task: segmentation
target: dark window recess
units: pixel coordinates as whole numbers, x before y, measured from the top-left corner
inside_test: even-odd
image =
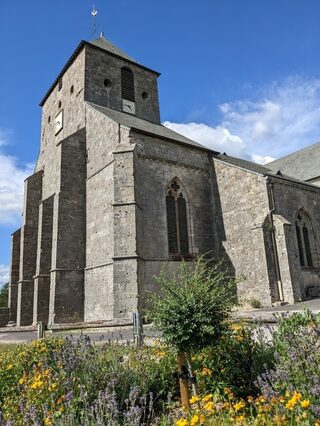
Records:
[[[147,99],[148,97],[148,93],[144,91],[143,93],[142,91],[142,97],[143,99]]]
[[[73,94],[74,92],[74,86],[72,85],[70,89],[70,93]]]
[[[62,105],[61,101],[59,101],[58,108],[60,109]]]
[[[169,193],[166,198],[167,219],[168,227],[168,237],[169,253],[178,253],[177,236],[176,215],[176,210],[174,197]]]
[[[188,232],[187,219],[186,202],[181,193],[177,201],[178,210],[179,218],[178,223],[179,221],[179,229],[180,249],[180,253],[183,254],[187,254],[189,253]]]
[[[301,236],[300,228],[298,224],[296,222],[296,230],[298,246],[299,256],[300,260],[300,264],[301,266],[305,266],[303,250]]]
[[[187,208],[186,201],[183,195],[180,191],[180,186],[175,179],[171,184],[166,200],[167,219],[168,235],[168,246],[170,254],[186,255],[189,254],[188,222],[187,219]]]
[[[313,267],[312,258],[310,246],[309,233],[308,229],[306,225],[304,225],[302,229],[303,229],[303,233],[305,249],[307,264],[309,267]]]
[[[62,77],[58,82],[58,90],[59,92],[62,88]]]
[[[121,82],[122,98],[133,102],[135,101],[134,86],[134,76],[132,71],[128,68],[122,68],[121,71]]]

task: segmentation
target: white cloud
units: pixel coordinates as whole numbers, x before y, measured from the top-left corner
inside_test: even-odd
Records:
[[[0,264],[0,289],[1,287],[1,286],[9,281],[9,267],[6,265]]]
[[[16,158],[6,155],[2,152],[0,152],[0,225],[17,225],[20,221],[23,205],[23,200],[24,180],[28,175],[32,174],[32,165],[24,165],[20,166]],[[6,133],[0,129],[0,146],[1,146],[7,143]]]
[[[254,99],[248,99],[225,103],[219,106],[222,117],[221,123],[217,126],[210,126],[200,123],[188,123],[182,124],[165,122],[165,125],[211,148],[228,154],[250,159],[264,164],[277,158],[316,142],[320,139],[320,79],[304,79],[300,77],[291,77],[281,82],[275,82],[257,92]]]
[[[193,140],[198,141],[211,149],[223,152],[227,147],[229,152],[232,151],[233,155],[241,155],[245,147],[244,143],[240,137],[232,134],[228,129],[221,126],[211,127],[202,123],[195,123],[193,122],[184,124],[174,123],[168,121],[163,123],[164,125],[173,130],[184,135]]]

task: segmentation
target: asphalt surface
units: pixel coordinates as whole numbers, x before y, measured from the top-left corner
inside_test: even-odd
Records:
[[[86,335],[89,336],[92,341],[97,342],[119,341],[123,343],[134,341],[133,331],[132,327],[128,327],[100,328],[94,329],[76,330],[56,331],[53,333],[47,332],[47,336],[53,335],[56,336],[69,336],[75,339],[79,338],[81,332]],[[301,311],[307,308],[316,313],[320,313],[320,298],[310,300],[290,305],[286,305],[277,307],[270,307],[246,311],[238,311],[235,315],[235,317],[252,319],[253,321],[258,320],[267,321],[282,313],[290,312]],[[0,344],[21,343],[27,343],[37,338],[37,331],[11,331],[8,327],[8,331],[4,332],[0,332]],[[144,326],[144,334],[146,339],[158,337],[159,335],[152,326]]]
[[[102,329],[96,329],[57,331],[53,333],[49,332],[46,332],[46,336],[67,336],[77,340],[82,333],[90,338],[91,341],[98,342],[118,341],[123,343],[135,341],[132,327],[120,327],[122,328]],[[9,332],[0,333],[0,344],[23,343],[31,342],[32,340],[37,339],[37,331],[7,331]],[[158,334],[152,327],[148,326],[144,328],[144,335],[146,339],[151,337],[154,338],[158,336]]]

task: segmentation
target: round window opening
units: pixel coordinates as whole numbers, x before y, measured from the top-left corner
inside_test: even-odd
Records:
[[[148,97],[148,93],[144,91],[143,93],[142,91],[142,97],[143,99],[147,99]]]
[[[111,81],[109,79],[105,79],[104,82],[104,86],[107,88],[111,87]]]
[[[70,93],[73,94],[74,92],[74,86],[72,85],[70,89]]]

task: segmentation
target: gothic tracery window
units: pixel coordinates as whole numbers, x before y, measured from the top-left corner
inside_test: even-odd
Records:
[[[187,208],[186,195],[184,192],[181,184],[177,178],[174,178],[168,186],[168,190],[166,198],[167,224],[168,230],[168,240],[169,254],[177,254],[184,255],[189,253],[188,219],[187,214]]]
[[[314,246],[314,242],[313,231],[311,223],[307,215],[303,211],[299,211],[297,216],[296,223],[296,233],[297,239],[300,264],[303,267],[313,267],[314,265],[312,251],[312,247]]]

